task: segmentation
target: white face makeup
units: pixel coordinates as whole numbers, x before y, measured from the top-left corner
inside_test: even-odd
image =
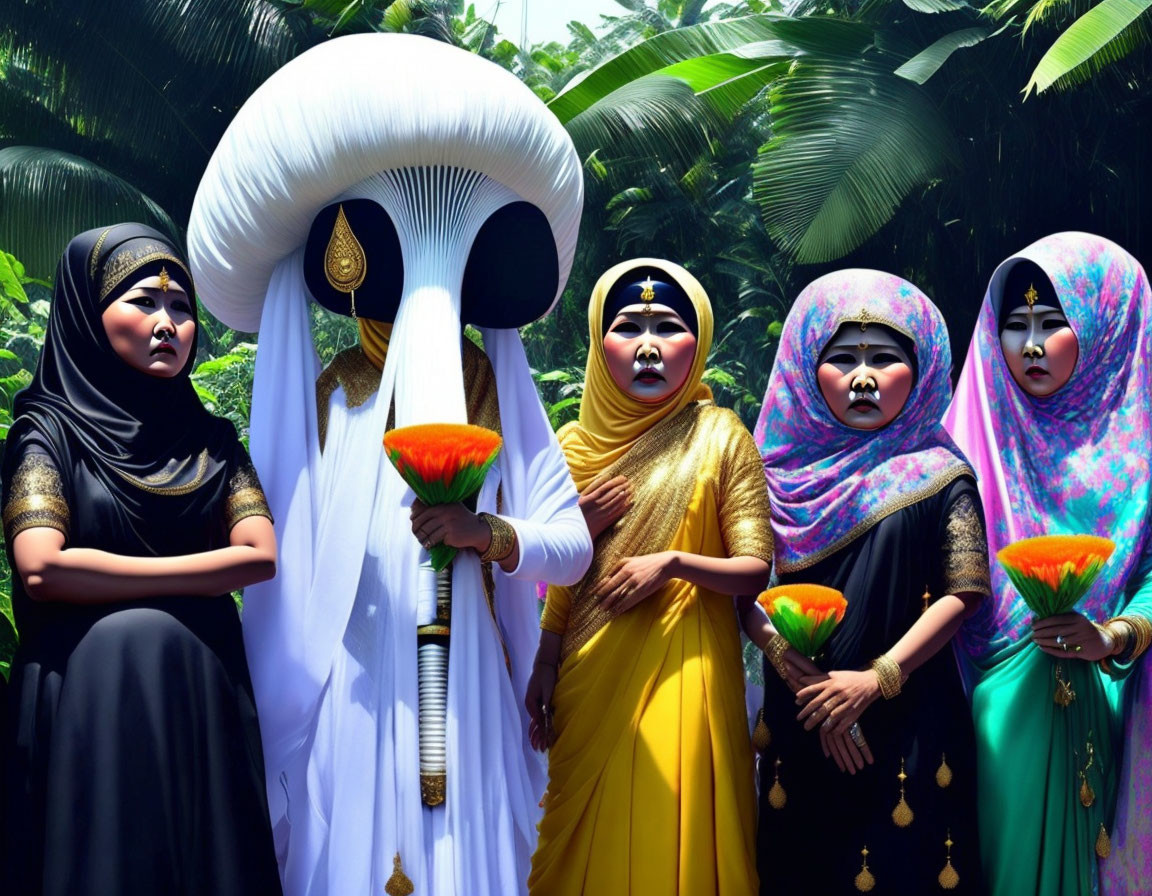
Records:
[[[847,323],[840,327],[833,339],[825,347],[818,360],[817,377],[823,397],[837,420],[851,427],[864,430],[877,430],[891,423],[901,412],[915,383],[912,362],[889,328],[874,324],[862,329],[859,324]]]
[[[111,345],[118,356],[133,368],[150,375],[164,378],[176,376],[184,367],[190,353],[196,326],[192,303],[182,286],[166,277],[162,285],[160,277],[154,276],[140,280],[110,304],[102,313],[102,320]]]
[[[672,396],[683,386],[694,361],[697,339],[682,318],[669,307],[654,303],[647,307],[640,303],[620,309],[603,340],[606,362],[613,380],[620,389],[637,400],[648,403],[660,403]]]
[[[1001,348],[1011,375],[1020,388],[1034,397],[1044,397],[1054,394],[1069,381],[1078,360],[1078,340],[1061,308],[1037,303],[1031,306],[1022,304],[1012,309],[1006,319],[1000,335]]]

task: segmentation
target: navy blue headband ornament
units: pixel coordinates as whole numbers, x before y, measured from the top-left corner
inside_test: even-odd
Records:
[[[664,272],[654,268],[639,268],[626,273],[619,278],[609,291],[604,304],[602,318],[602,335],[606,335],[613,321],[623,308],[639,304],[643,306],[641,313],[647,316],[653,314],[651,305],[661,305],[669,308],[679,315],[694,335],[698,335],[698,321],[695,309],[687,293]]]

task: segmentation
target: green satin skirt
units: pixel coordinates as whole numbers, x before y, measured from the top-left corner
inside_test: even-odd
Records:
[[[1120,690],[1094,663],[1076,659],[1056,660],[1030,642],[985,672],[973,690],[973,712],[976,726],[980,836],[985,870],[993,896],[1084,896],[1098,892],[1098,851],[1106,854],[1115,805],[1121,737]],[[1053,698],[1058,686],[1057,668],[1076,694],[1066,707]]]

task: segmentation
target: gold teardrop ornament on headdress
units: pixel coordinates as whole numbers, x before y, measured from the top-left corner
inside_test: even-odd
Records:
[[[768,798],[769,804],[773,809],[780,810],[784,808],[787,802],[787,795],[779,780],[781,760],[778,757],[775,761],[775,780],[769,792]]]
[[[942,889],[949,890],[955,889],[958,885],[960,880],[959,875],[951,863],[950,856],[951,847],[955,844],[951,839],[949,830],[945,843],[946,847],[946,864],[938,876],[938,882]]]
[[[170,283],[170,276],[163,265],[158,275],[159,279],[159,284],[161,291],[167,293]]]
[[[764,719],[764,712],[762,707],[758,712],[756,724],[752,733],[752,746],[757,753],[764,753],[771,744],[772,740],[771,733]]]
[[[1025,300],[1029,308],[1035,305],[1039,295],[1033,284],[1030,284],[1029,288],[1024,294]]]
[[[1112,848],[1110,837],[1103,823],[1101,823],[1099,829],[1097,838],[1095,844],[1095,851],[1097,856],[1101,859],[1106,859],[1110,856]]]
[[[856,889],[860,892],[869,892],[875,887],[876,881],[874,876],[868,868],[867,861],[868,852],[866,845],[861,851],[863,858],[862,870],[855,877],[854,882]]]
[[[905,797],[905,782],[907,778],[904,768],[904,760],[902,757],[901,762],[901,770],[897,777],[900,782],[900,798],[898,803],[891,814],[892,819],[896,826],[903,828],[909,826],[912,822],[914,818],[914,814]]]
[[[952,783],[953,775],[952,771],[946,762],[945,754],[942,754],[942,759],[941,764],[938,768],[935,776],[936,782],[940,788],[946,788]]]
[[[350,294],[352,316],[356,317],[354,292],[365,282],[367,265],[365,250],[356,238],[349,224],[341,203],[324,258],[324,267],[326,278],[331,286],[338,291]]]
[[[384,888],[384,892],[389,896],[411,896],[414,892],[414,885],[404,872],[401,861],[400,855],[397,851],[394,858],[394,869]]]

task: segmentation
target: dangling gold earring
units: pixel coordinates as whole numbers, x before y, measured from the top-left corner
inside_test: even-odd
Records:
[[[867,855],[870,853],[865,845],[861,852],[863,859],[861,871],[857,874],[854,880],[856,889],[861,892],[869,892],[875,887],[876,881],[874,876],[869,869],[867,863]]]
[[[363,284],[366,278],[367,262],[364,250],[352,231],[341,204],[338,208],[338,212],[331,237],[325,251],[324,268],[327,281],[335,290],[350,294],[351,314],[353,318],[357,317],[355,302],[355,290]]]
[[[1090,731],[1086,747],[1087,761],[1083,769],[1078,772],[1081,782],[1079,790],[1079,800],[1084,808],[1090,808],[1094,803],[1096,794],[1087,779],[1088,772],[1094,763],[1094,749],[1091,739],[1091,733]]]
[[[955,889],[958,885],[960,879],[958,874],[951,863],[951,848],[954,844],[951,838],[949,829],[945,843],[946,847],[946,864],[938,876],[938,881],[942,889],[949,890]]]
[[[908,777],[905,772],[905,761],[903,757],[901,760],[901,770],[897,777],[900,782],[900,798],[898,803],[891,814],[893,821],[897,826],[902,828],[907,827],[911,824],[914,818],[914,814],[905,797],[905,782]]]
[[[787,795],[779,779],[780,774],[779,770],[782,762],[778,757],[775,761],[775,780],[769,792],[769,803],[772,808],[778,810],[782,810],[785,806],[787,802]]]
[[[757,721],[752,734],[752,744],[755,751],[760,754],[764,753],[771,744],[772,740],[771,733],[765,721],[763,708],[760,708],[757,715]]]
[[[935,776],[936,782],[940,788],[947,788],[952,782],[953,775],[952,771],[946,762],[946,756],[942,752],[942,759],[941,764],[938,768]]]

